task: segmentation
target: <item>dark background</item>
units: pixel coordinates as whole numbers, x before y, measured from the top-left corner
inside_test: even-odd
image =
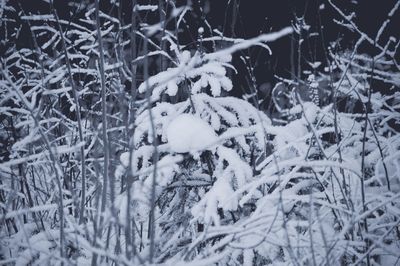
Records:
[[[302,46],[301,66],[302,70],[313,70],[306,62],[321,61],[321,68],[317,71],[322,71],[327,62],[325,54],[327,47],[332,46],[341,51],[352,48],[358,39],[358,34],[335,23],[334,19],[340,21],[344,20],[340,16],[327,1],[317,0],[280,0],[276,1],[268,0],[196,0],[188,1],[177,0],[175,5],[179,6],[186,3],[192,7],[190,15],[185,17],[187,24],[186,28],[179,36],[181,42],[195,48],[198,27],[202,26],[206,29],[205,19],[209,22],[212,27],[222,31],[226,37],[247,38],[255,37],[260,34],[278,30],[296,23],[296,18],[303,17],[306,24],[310,26],[310,30],[304,35],[306,41]],[[238,74],[231,73],[235,89],[233,93],[237,95],[247,91],[249,86],[257,87],[266,83],[273,84],[277,81],[276,76],[287,78],[292,78],[296,77],[297,70],[292,68],[291,57],[291,45],[293,40],[294,46],[293,56],[297,59],[297,48],[298,36],[290,36],[270,44],[273,54],[269,55],[265,49],[253,48],[237,53],[234,57],[233,64],[238,70]],[[355,21],[361,30],[373,38],[397,0],[377,0],[353,1],[347,0],[341,1],[335,0],[334,3],[340,7],[346,14],[355,13]],[[77,19],[80,15],[77,6],[92,5],[94,1],[77,1],[55,0],[54,5],[60,18],[71,20]],[[40,0],[12,0],[12,5],[28,14],[33,13],[49,14],[49,4]],[[396,12],[381,39],[381,46],[392,36],[399,40],[400,15]],[[31,39],[28,27],[24,26],[16,45],[22,47],[31,47]],[[122,1],[124,22],[129,23],[131,16],[131,1]],[[108,1],[101,1],[101,9],[106,13],[115,14],[117,9]],[[246,66],[253,69],[254,82],[249,80],[250,75],[240,56],[250,56]],[[359,51],[373,55],[377,51],[365,44]],[[141,0],[139,4],[157,4],[159,1]],[[318,36],[307,38],[309,33],[318,33]],[[145,18],[152,22],[151,14]],[[204,38],[211,34],[206,30]]]

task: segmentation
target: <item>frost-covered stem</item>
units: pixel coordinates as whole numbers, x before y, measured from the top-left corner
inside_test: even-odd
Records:
[[[312,187],[311,190],[309,197],[310,199],[310,207],[308,220],[309,226],[309,234],[311,251],[312,257],[313,265],[317,265],[315,256],[314,245],[313,233],[312,229],[313,219],[313,204],[314,204],[313,200],[313,196]]]
[[[246,80],[249,85],[249,87],[251,91],[251,95],[254,95],[251,99],[254,105],[259,111],[260,109],[259,99],[257,95],[257,91],[256,87],[257,85],[256,78],[253,71],[254,67],[251,64],[250,60],[247,60],[246,57],[242,56],[240,57],[244,64],[245,64],[248,75],[250,77],[250,81],[246,75]],[[245,93],[244,89],[243,92],[244,93]]]
[[[335,88],[333,84],[333,72],[331,64],[331,62],[329,59],[327,50],[325,44],[324,32],[322,29],[322,22],[320,9],[318,9],[317,14],[318,14],[319,30],[325,59],[327,64],[329,68],[329,83],[332,90],[333,105],[334,117],[334,124],[335,142],[337,146],[337,149],[339,158],[339,162],[343,162],[341,148],[339,144],[341,140],[339,132],[337,113],[338,113],[337,106],[337,91],[339,87]],[[340,171],[342,178],[342,182],[346,195],[347,193],[347,189],[344,172],[341,168]]]
[[[31,209],[34,205],[34,202],[32,196],[32,195],[28,182],[26,175],[23,172],[22,165],[19,165],[18,169],[19,173],[19,177],[20,175],[22,178],[21,190],[23,191],[23,187],[25,187],[26,195],[29,207],[31,207]],[[39,229],[37,218],[37,216],[35,212],[33,212],[32,215],[35,222]],[[42,223],[42,227],[44,230],[43,221]],[[38,214],[40,215],[40,213]],[[38,216],[40,217],[42,216]]]
[[[230,24],[231,28],[231,35],[232,37],[236,37],[235,31],[235,27],[238,16],[239,10],[239,8],[240,0],[238,4],[237,0],[234,0],[232,4],[233,5],[232,10],[232,20]]]
[[[366,212],[367,210],[365,195],[365,188],[366,170],[365,163],[366,141],[368,128],[369,114],[369,110],[371,106],[371,89],[373,81],[374,70],[375,64],[375,59],[376,58],[372,57],[372,65],[369,83],[369,85],[367,89],[368,100],[366,104],[365,105],[365,119],[363,137],[362,143],[362,147],[361,170],[362,177],[361,178],[361,193],[363,208],[363,212]],[[367,235],[368,233],[368,229],[367,218],[365,217],[363,222],[364,224],[364,229]],[[367,253],[371,244],[369,240],[370,239],[366,239],[366,247]],[[366,257],[368,266],[370,265],[370,259],[369,252]]]
[[[338,88],[335,88],[333,84],[333,72],[332,68],[331,61],[328,56],[328,52],[325,45],[325,40],[324,33],[323,29],[320,9],[318,9],[317,14],[318,14],[319,30],[321,38],[321,41],[323,49],[323,53],[327,64],[329,68],[329,85],[332,90],[333,105],[334,117],[334,124],[335,142],[337,146],[337,149],[339,157],[339,162],[343,161],[342,157],[341,146],[339,145],[341,140],[338,128],[338,122],[337,115],[338,111],[337,106],[337,93],[336,93]],[[343,169],[339,169],[342,176],[343,184],[344,188],[347,194],[347,189],[346,184],[345,177]]]
[[[338,120],[337,113],[338,115],[337,104],[337,94],[336,92],[338,88],[336,89],[333,88],[333,86],[332,85],[333,92],[333,100],[334,124],[335,142],[337,146],[337,149],[340,163],[343,161],[341,149],[340,145],[339,145],[341,140],[339,130],[338,124]],[[340,169],[340,173],[342,177],[342,185],[346,195],[348,194],[344,171],[341,167]],[[341,184],[339,183],[338,183],[339,185]]]
[[[295,69],[295,34],[293,33],[290,38],[291,47],[290,52],[290,56],[291,74],[291,78],[294,79],[296,78]]]
[[[101,82],[101,88],[102,110],[102,132],[104,151],[104,175],[103,177],[104,181],[103,186],[104,186],[102,202],[102,211],[104,211],[105,207],[106,194],[107,190],[108,176],[109,152],[108,147],[107,121],[107,113],[106,90],[105,80],[104,59],[104,48],[101,33],[101,28],[99,14],[99,0],[95,0],[96,6],[96,23],[98,39],[99,44],[100,64],[99,63]]]
[[[320,136],[317,133],[317,131],[312,123],[308,119],[306,115],[303,103],[299,95],[297,95],[297,100],[299,103],[302,110],[303,115],[313,135],[314,140],[322,154],[324,158],[328,160],[329,159],[320,140]],[[345,181],[344,169],[343,168],[339,168],[340,173],[341,172],[343,184],[343,189],[340,183],[339,179],[334,171],[332,171],[332,173],[336,180],[339,185],[339,188],[345,201],[347,207],[350,209],[352,206],[349,201],[347,196],[348,194]],[[341,164],[342,160],[340,156],[339,157],[340,162]],[[340,147],[338,147],[339,151]],[[310,147],[311,149],[311,144]]]
[[[284,233],[285,231],[285,236],[287,244],[286,248],[290,256],[290,258],[293,264],[297,266],[299,265],[298,261],[296,259],[292,246],[288,232],[286,217],[284,216],[286,216],[283,205],[283,199],[282,194],[283,188],[281,188],[281,180],[279,172],[278,171],[279,193],[279,208],[282,214],[283,227]],[[277,166],[277,161],[276,164]]]
[[[320,233],[321,231],[321,237],[322,239],[325,252],[326,260],[325,264],[328,266],[330,266],[330,262],[329,257],[330,249],[328,249],[328,246],[326,237],[325,232],[323,228],[323,224],[320,218],[319,210],[320,209],[316,208],[316,217],[318,222]],[[318,180],[319,183],[322,184],[318,178],[317,178],[317,174],[313,170],[314,175],[315,175]],[[332,211],[335,217],[336,217],[336,214],[332,207]],[[328,202],[330,202],[330,200],[327,195]]]
[[[389,23],[395,12],[396,12],[400,5],[400,1],[396,1],[395,5],[394,6],[388,14],[387,18],[382,24],[378,32],[374,41],[377,43],[379,42],[380,38],[386,27]]]
[[[389,52],[387,51],[381,46],[373,39],[369,37],[366,33],[362,32],[354,22],[351,15],[347,15],[337,6],[333,3],[333,0],[328,0],[328,1],[333,8],[352,26],[353,30],[357,32],[361,37],[375,47],[379,49],[390,56]]]
[[[61,261],[61,266],[64,266],[65,250],[64,252],[65,247],[64,214],[63,205],[64,207],[63,199],[63,195],[61,179],[61,167],[59,162],[46,135],[43,131],[41,127],[38,119],[35,114],[34,109],[30,105],[28,101],[20,90],[13,82],[5,71],[1,69],[2,74],[11,86],[10,92],[15,94],[20,100],[24,104],[33,120],[36,128],[38,128],[39,133],[49,153],[51,164],[56,176],[56,184],[59,191],[58,209],[60,218],[60,232],[59,236],[60,238],[59,245]]]
[[[322,144],[320,140],[320,136],[318,135],[316,130],[314,126],[310,120],[308,118],[305,111],[303,102],[301,99],[300,95],[297,93],[296,92],[297,100],[302,110],[303,116],[307,123],[310,128],[316,143],[324,158],[328,158],[328,157],[325,152]],[[312,144],[313,143],[309,144],[312,145]]]
[[[189,100],[192,112],[194,115],[196,112],[196,111],[192,96],[192,91],[190,85],[191,84],[188,84],[187,80],[185,77],[184,85],[187,90]]]
[[[340,79],[337,86],[336,87],[332,87],[333,91],[333,97],[334,119],[335,139],[338,150],[339,160],[342,161],[342,157],[341,150],[339,145],[340,141],[340,137],[338,123],[337,112],[338,114],[337,105],[337,92],[338,92],[341,85],[347,75],[347,73],[350,67],[355,55],[356,55],[358,48],[364,40],[362,36],[357,42],[350,57],[350,59],[344,70]],[[345,177],[343,169],[340,169],[341,175],[342,175],[343,187],[344,189],[346,194],[348,194],[347,187],[345,180]]]
[[[390,192],[391,190],[391,186],[388,171],[383,152],[381,145],[374,128],[373,127],[372,123],[370,119],[368,119],[368,121],[377,144],[380,155],[382,160],[382,164],[384,169],[386,182],[387,182],[387,187]]]
[[[357,260],[354,264],[355,265],[361,265],[362,261],[367,257],[367,260],[369,255],[369,254],[374,251],[375,248],[383,245],[385,239],[393,230],[398,229],[400,224],[400,220],[399,220],[394,224],[377,240],[370,246],[366,253]],[[377,265],[379,265],[379,263],[374,263]],[[400,259],[397,259],[397,263],[399,260]]]
[[[40,77],[43,88],[47,88],[47,83],[45,83],[44,78],[45,80],[44,66],[43,61],[41,55],[42,54],[37,42],[36,36],[32,30],[32,27],[29,21],[27,21],[31,33],[34,46],[38,54],[37,59],[39,61],[41,68]],[[23,172],[22,165],[18,165],[19,176],[23,177],[23,182],[25,186],[27,194],[29,205],[31,207],[33,207],[34,203],[31,195],[30,190],[26,176]],[[15,141],[17,138],[17,134],[16,129],[13,125],[13,133]],[[42,228],[44,229],[44,225],[42,217],[42,216],[39,211],[39,216]],[[37,221],[37,217],[35,212],[33,212],[32,215],[36,224],[38,224]],[[28,73],[26,73],[26,68],[24,68],[25,76],[28,76]],[[33,182],[34,184],[34,174],[32,170],[32,174]],[[21,53],[19,52],[18,52],[21,57],[22,57]],[[20,7],[22,11],[22,8],[20,4],[19,4]],[[23,189],[22,184],[21,185],[21,189]]]
[[[214,60],[220,58],[221,56],[225,56],[229,54],[232,54],[240,50],[243,50],[260,43],[267,42],[272,42],[276,40],[292,33],[293,29],[289,27],[287,27],[275,32],[269,33],[267,34],[263,34],[257,37],[246,40],[244,40],[229,47],[225,49],[220,50],[213,53],[206,54],[204,57],[204,60]]]
[[[276,172],[278,177],[278,184],[279,196],[278,207],[277,211],[281,211],[282,215],[282,222],[283,220],[282,226],[285,233],[285,239],[287,243],[287,247],[286,248],[289,254],[291,261],[294,265],[298,266],[299,264],[295,257],[288,232],[287,223],[285,216],[286,215],[284,210],[283,203],[283,192],[282,194],[283,189],[282,184],[280,172],[281,171],[278,163],[278,159],[274,151],[273,154],[273,162],[276,168]],[[263,125],[263,129],[266,137],[266,131]]]
[[[165,15],[166,5],[165,6],[166,1],[164,0],[159,0],[158,6],[159,14],[159,19],[163,26],[162,29],[162,33],[160,37],[160,45],[161,51],[165,51],[165,40],[162,38],[165,36],[166,24],[166,13]],[[163,71],[164,71],[166,63],[165,57],[161,55],[160,56],[160,72]]]
[[[150,246],[149,258],[149,262],[152,263],[153,261],[155,245],[154,241],[155,235],[155,216],[154,212],[155,208],[155,190],[157,173],[158,151],[157,144],[158,146],[157,140],[156,129],[155,127],[153,113],[152,114],[151,88],[149,85],[149,79],[148,81],[149,76],[148,69],[149,66],[148,61],[148,40],[149,39],[145,38],[144,43],[144,54],[146,55],[144,63],[144,77],[146,84],[146,93],[147,107],[149,114],[151,126],[152,136],[154,149],[153,158],[153,167],[151,189],[150,211],[149,224]]]
[[[298,43],[297,60],[297,76],[298,80],[301,80],[301,58],[302,50],[301,48],[303,40],[302,37],[302,29],[300,28]]]
[[[126,185],[127,193],[127,205],[125,226],[125,237],[126,241],[125,246],[125,250],[127,258],[130,259],[131,257],[131,253],[136,254],[135,239],[135,230],[132,230],[132,224],[136,225],[135,224],[135,220],[131,213],[130,203],[132,198],[131,191],[133,182],[132,165],[132,160],[134,149],[134,143],[129,141],[129,134],[127,140],[129,151],[129,161],[128,165]],[[136,81],[136,65],[131,62],[131,100],[128,104],[128,112],[131,112],[127,115],[128,119],[126,121],[125,126],[127,134],[129,133],[129,126],[131,122],[134,124],[135,118],[135,110],[134,103],[136,99],[137,92]],[[136,0],[133,0],[132,5],[131,27],[130,38],[130,42],[131,54],[132,58],[136,58],[136,16],[137,14],[135,10]],[[135,132],[135,125],[131,133],[132,137]]]
[[[27,23],[29,27],[29,29],[31,33],[33,44],[38,54],[37,58],[40,64],[41,68],[41,79],[43,88],[48,88],[48,84],[44,81],[45,77],[45,70],[42,56],[42,52],[38,44],[38,42],[33,30],[32,31],[32,26],[29,20],[27,20]],[[23,10],[21,5],[19,2],[19,6],[22,11],[22,12],[25,16],[26,14]]]
[[[386,163],[384,160],[385,159],[382,146],[381,145],[378,137],[372,123],[370,118],[368,118],[368,123],[370,127],[374,137],[379,150],[380,156],[382,160],[382,164],[384,169],[386,182],[387,182],[387,187],[390,192],[391,190],[391,186],[388,171]],[[360,95],[356,90],[354,91],[358,98],[361,103],[362,101],[362,100]],[[364,103],[364,109],[366,112],[367,108],[367,107]]]
[[[107,130],[107,112],[106,91],[104,63],[104,49],[103,42],[101,34],[101,27],[99,13],[99,0],[95,0],[95,8],[96,22],[97,34],[99,46],[98,46],[100,57],[100,62],[99,66],[100,70],[101,86],[102,120],[102,130],[103,146],[104,154],[103,185],[100,215],[100,219],[98,229],[98,235],[101,236],[102,234],[102,223],[104,218],[103,216],[106,206],[107,191],[108,179],[109,155],[109,148]],[[95,252],[92,259],[92,265],[95,265],[97,262],[97,255]]]
[[[123,76],[122,70],[126,62],[123,58],[122,51],[121,40],[122,42],[123,32],[122,28],[124,25],[122,15],[122,11],[123,1],[119,0],[118,5],[118,31],[116,41],[116,50],[117,60],[122,63],[118,70],[119,79],[122,80]],[[120,224],[119,217],[114,209],[113,215],[115,215],[116,222],[115,231],[115,238],[114,254],[120,254],[122,249],[121,248],[121,228]],[[125,124],[129,124],[127,122],[128,114],[127,116],[128,105],[125,100],[124,88],[123,90],[122,86],[119,90],[119,96],[121,107],[121,112],[122,121],[125,121]],[[128,144],[129,137],[128,136],[128,132],[126,129],[125,134],[125,138]],[[121,179],[121,192],[122,194],[123,181]]]
[[[72,72],[67,49],[66,45],[63,31],[55,8],[54,9],[53,0],[51,0],[50,3],[52,12],[55,18],[60,36],[61,41],[65,58],[68,74],[69,81],[71,85],[73,93],[75,104],[75,110],[77,118],[78,130],[80,143],[84,142],[83,132],[82,127],[82,123],[80,110],[79,97],[78,91],[72,75]],[[81,169],[81,204],[79,212],[79,224],[83,223],[85,205],[86,197],[85,190],[86,192],[86,183],[85,166],[85,162],[84,145],[81,145],[80,149]]]
[[[279,197],[278,206],[275,219],[277,216],[279,211],[282,211],[283,228],[285,232],[285,236],[287,243],[287,249],[291,260],[293,264],[297,266],[299,264],[295,258],[293,251],[293,250],[289,236],[286,222],[285,218],[285,214],[283,206],[283,201],[281,185],[282,185],[281,181],[280,168],[278,163],[278,159],[276,154],[274,150],[273,152],[272,150],[273,162],[276,168],[276,172],[278,176],[279,192]],[[264,123],[261,123],[261,125],[263,132],[264,137],[264,141],[267,139],[268,133]],[[260,112],[257,112],[258,120],[262,121],[261,117]],[[288,34],[292,32],[292,29],[288,28]],[[263,144],[266,146],[266,143]]]

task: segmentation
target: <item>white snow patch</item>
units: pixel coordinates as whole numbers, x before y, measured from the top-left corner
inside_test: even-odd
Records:
[[[213,144],[217,144],[216,143],[218,139],[217,135],[211,126],[200,118],[190,114],[182,114],[175,118],[170,124],[167,129],[167,139],[171,150],[177,153],[183,153],[193,151],[203,150],[212,148]]]

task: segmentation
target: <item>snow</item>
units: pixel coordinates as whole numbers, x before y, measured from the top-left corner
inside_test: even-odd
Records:
[[[314,62],[309,62],[309,64],[313,69],[317,69],[322,63],[320,61],[316,61]]]
[[[204,28],[202,27],[201,26],[198,30],[199,35],[202,35],[204,32]]]
[[[376,35],[369,37],[352,22],[353,16],[339,12],[345,21],[338,23],[356,30],[361,37],[352,52],[337,53],[329,49],[332,66],[319,57],[302,60],[304,78],[293,80],[275,77],[279,80],[271,95],[277,109],[268,114],[263,105],[259,110],[247,100],[227,96],[234,87],[226,68],[236,69],[231,65],[233,53],[259,45],[271,53],[268,43],[284,36],[313,29],[300,18],[293,27],[247,40],[224,36],[204,21],[203,27],[192,28],[193,40],[205,44],[204,49],[193,49],[196,44],[181,43],[176,35],[188,25],[192,12],[190,6],[167,6],[167,21],[141,20],[142,16],[156,15],[164,10],[156,5],[136,5],[137,25],[125,24],[101,11],[102,35],[109,44],[116,40],[120,46],[104,45],[104,68],[108,81],[106,122],[100,116],[101,95],[97,95],[99,79],[99,47],[93,6],[82,9],[72,21],[60,20],[69,49],[68,56],[57,53],[60,37],[57,28],[47,25],[56,20],[51,14],[19,16],[33,24],[31,30],[39,37],[37,49],[11,49],[1,73],[0,109],[6,118],[0,125],[0,138],[8,141],[2,147],[9,158],[0,163],[1,186],[0,218],[5,222],[0,231],[0,264],[33,265],[75,264],[88,265],[96,253],[101,265],[115,264],[140,265],[154,263],[169,265],[258,265],[269,262],[274,265],[305,264],[334,264],[337,259],[359,263],[369,254],[384,264],[393,263],[400,242],[393,229],[398,227],[400,187],[400,134],[389,123],[398,122],[400,76],[393,61],[395,38],[390,36],[384,51],[381,47],[390,18],[400,6],[397,2]],[[338,103],[346,99],[346,105],[371,102],[368,120],[363,112],[350,112],[335,107],[322,91],[338,91]],[[80,122],[74,114],[77,102],[73,98],[65,62],[71,60],[71,71],[79,86],[78,101],[92,100],[82,106]],[[143,74],[143,60],[150,57],[155,63],[160,57],[167,61],[161,72],[151,68],[151,76]],[[379,55],[357,54],[357,47],[364,41],[375,40]],[[130,54],[132,32],[139,43],[146,39],[149,43],[149,50]],[[141,95],[131,95],[126,80],[131,81],[136,77],[138,93],[151,92],[150,103]],[[301,83],[307,88],[312,103],[294,98]],[[369,83],[372,78],[392,86],[388,95]],[[109,147],[105,146],[101,125],[108,123]],[[79,123],[83,125],[85,142],[77,142]],[[43,141],[36,123],[49,138],[50,145]],[[64,184],[60,195],[55,189],[55,180]],[[371,240],[371,253],[365,249],[365,239]],[[244,61],[254,62],[251,50]],[[152,248],[150,231],[156,236]],[[84,159],[77,151],[84,147]],[[308,32],[310,37],[319,36],[317,32]],[[66,172],[58,178],[55,171]],[[104,149],[111,151],[106,159]],[[56,156],[50,159],[50,149]],[[162,35],[149,37],[159,31]],[[262,94],[251,92],[256,98]],[[351,241],[346,237],[353,232]],[[117,6],[119,1],[109,0]],[[327,8],[321,3],[319,10]],[[323,69],[330,73],[319,73]]]
[[[135,11],[156,11],[158,8],[158,6],[156,5],[135,5],[134,10]]]
[[[216,181],[209,192],[201,199],[199,203],[194,206],[191,211],[193,216],[197,218],[202,217],[206,223],[213,222],[219,226],[220,222],[217,209],[222,208],[225,210],[236,210],[238,206],[238,202],[236,198],[230,197],[234,192],[230,185],[228,176],[222,176]]]
[[[167,94],[174,97],[178,91],[178,85],[182,83],[186,80],[190,80],[199,79],[192,84],[192,93],[195,94],[200,93],[202,88],[206,88],[209,84],[213,96],[220,96],[222,89],[226,91],[232,90],[233,86],[231,80],[226,77],[226,67],[234,68],[228,64],[232,59],[230,55],[220,56],[219,58],[207,60],[203,60],[197,52],[192,56],[189,50],[184,50],[177,54],[177,62],[174,62],[176,66],[168,69],[153,76],[149,77],[147,81],[141,83],[137,90],[141,93],[144,93],[148,87],[153,88],[152,100],[155,100],[159,99],[160,95],[166,91]]]
[[[169,125],[167,129],[167,137],[168,143],[172,151],[178,153],[184,153],[194,151],[204,150],[209,149],[218,141],[218,137],[212,127],[200,118],[196,116],[189,114],[182,114],[175,118]]]

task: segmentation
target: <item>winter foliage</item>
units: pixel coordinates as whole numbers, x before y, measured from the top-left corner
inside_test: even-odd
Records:
[[[0,264],[9,265],[352,265],[394,265],[399,262],[400,239],[400,96],[399,42],[391,35],[387,40],[382,37],[391,17],[399,14],[397,1],[375,36],[369,36],[358,27],[354,19],[329,0],[323,8],[332,8],[341,19],[338,26],[351,30],[357,35],[353,50],[328,48],[323,61],[307,62],[311,71],[304,71],[291,79],[280,77],[268,94],[270,107],[263,109],[256,90],[253,95],[233,96],[234,84],[231,76],[240,74],[232,57],[254,47],[273,54],[268,44],[283,38],[293,37],[301,45],[311,27],[302,19],[285,28],[248,39],[229,37],[210,27],[198,29],[194,47],[183,42],[178,33],[184,30],[194,12],[190,4],[178,5],[177,1],[160,1],[159,5],[108,1],[115,10],[109,12],[97,1],[69,2],[76,12],[69,21],[60,16],[52,1],[44,1],[49,7],[47,14],[26,14],[20,5],[4,0],[0,2],[0,22],[3,53],[0,66],[0,233]],[[16,45],[23,27],[28,27],[31,41],[29,48]],[[375,53],[367,54],[359,51],[364,44],[372,45]],[[129,7],[132,16],[128,19],[122,15],[122,10]]]

